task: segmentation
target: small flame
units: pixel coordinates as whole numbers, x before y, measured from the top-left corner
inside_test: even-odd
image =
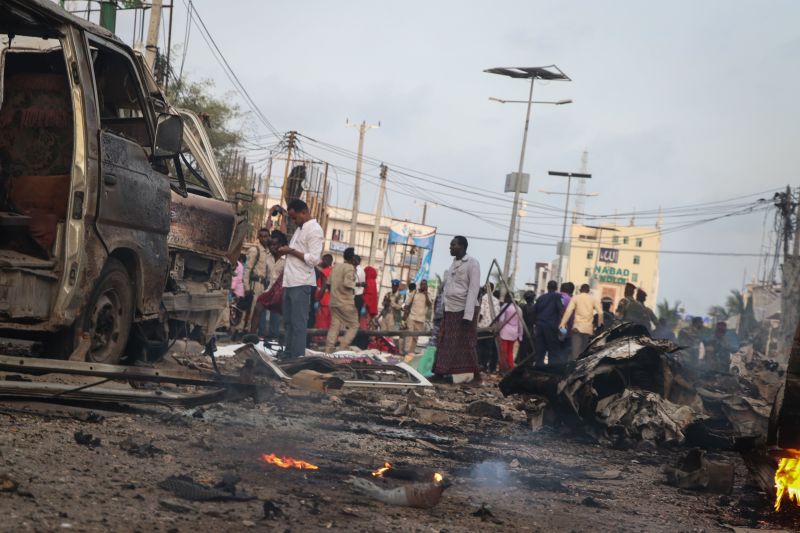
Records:
[[[435,472],[433,476],[434,483],[441,483],[443,480],[443,476],[441,473],[437,472]]]
[[[391,464],[387,462],[385,462],[383,467],[380,468],[373,472],[372,471],[372,476],[377,477],[383,477],[383,474],[390,469],[391,469]]]
[[[299,460],[284,456],[282,457],[278,457],[273,453],[269,454],[262,454],[261,459],[270,464],[272,464],[282,468],[290,468],[314,470],[319,469],[319,467],[305,461]]]
[[[800,452],[795,452],[795,457],[781,458],[774,479],[776,490],[775,511],[779,510],[784,496],[788,494],[789,500],[794,501],[796,505],[800,506]]]

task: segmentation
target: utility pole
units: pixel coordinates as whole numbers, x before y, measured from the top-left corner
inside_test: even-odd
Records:
[[[152,0],[147,37],[145,48],[145,62],[150,71],[155,74],[155,64],[158,48],[158,36],[160,25],[162,9],[162,0]]]
[[[360,185],[363,154],[363,149],[365,134],[368,129],[376,128],[380,127],[380,122],[376,125],[367,124],[364,120],[360,125],[350,124],[349,120],[345,123],[349,126],[359,128],[359,137],[353,196],[352,216],[349,243],[351,247],[356,248],[360,193]]]
[[[113,33],[115,33],[116,21],[116,10],[117,8],[115,0],[100,0],[100,25],[104,28]]]
[[[380,226],[382,218],[382,212],[386,188],[387,174],[387,166],[382,163],[380,174],[380,187],[375,212],[375,217],[368,260],[368,265],[373,265],[375,258],[375,254],[380,232]],[[385,265],[385,258],[384,256],[384,267]]]
[[[285,203],[288,180],[291,162],[292,150],[293,150],[296,137],[296,132],[291,130],[288,134],[286,163],[285,166],[283,182],[281,194],[280,203],[282,206]]]
[[[261,182],[264,194],[262,203],[263,215],[262,223],[260,227],[267,227],[267,222],[269,219],[269,193],[271,182],[271,176],[273,161],[272,154],[270,156],[266,173],[266,180],[262,179]]]
[[[421,224],[424,225],[426,224],[427,211],[428,207],[428,203],[426,202],[423,203],[423,208],[422,219]]]
[[[785,192],[776,193],[774,197],[774,205],[778,208],[782,221],[781,237],[783,241],[783,251],[781,299],[781,322],[779,342],[779,353],[785,361],[794,338],[796,326],[800,317],[800,257],[798,257],[798,248],[800,248],[796,211],[798,204],[795,200],[791,187],[787,185]],[[793,238],[792,250],[793,254],[789,255],[789,241]]]

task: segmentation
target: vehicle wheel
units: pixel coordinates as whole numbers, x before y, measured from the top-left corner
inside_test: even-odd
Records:
[[[82,329],[90,336],[90,346],[85,360],[101,363],[118,364],[123,357],[131,329],[134,309],[134,287],[123,264],[114,258],[109,258],[93,291],[83,316]]]

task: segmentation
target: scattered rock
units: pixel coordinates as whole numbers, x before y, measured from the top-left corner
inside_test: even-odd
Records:
[[[234,494],[228,491],[207,486],[196,482],[190,476],[171,476],[158,483],[159,487],[172,493],[179,498],[192,501],[245,501],[254,499],[254,497],[246,494]]]
[[[184,513],[193,511],[193,508],[189,506],[175,500],[164,498],[160,498],[159,501],[159,506],[167,510],[178,513]]]
[[[94,437],[92,434],[84,433],[81,431],[76,431],[74,434],[74,438],[76,443],[89,447],[91,449],[101,446],[101,439],[98,437]]]
[[[443,425],[449,424],[449,418],[447,414],[441,411],[421,408],[414,408],[414,417],[420,422],[424,424]]]
[[[143,458],[151,458],[158,454],[162,454],[165,452],[151,443],[138,442],[134,441],[130,436],[118,444],[121,449],[128,452],[132,456]]]
[[[583,474],[586,479],[603,480],[612,480],[621,479],[622,475],[621,470],[608,469],[610,470],[592,471],[588,471]]]
[[[267,500],[263,502],[264,518],[268,520],[275,520],[283,516],[284,514],[281,508],[277,504],[277,503],[271,500]]]
[[[479,417],[492,418],[498,420],[503,420],[502,408],[498,405],[489,402],[484,400],[477,400],[467,405],[466,411],[468,415]]]
[[[8,474],[4,473],[0,475],[0,492],[15,492],[18,488],[19,485],[17,481],[12,479]]]
[[[255,527],[256,523],[250,520],[245,520],[243,521],[242,522],[243,526],[248,527]]]
[[[603,509],[607,509],[608,507],[591,496],[587,496],[582,500],[581,504],[588,507]]]
[[[190,443],[190,446],[196,447],[206,451],[212,451],[213,447],[208,440],[204,437],[200,437],[200,438]]]

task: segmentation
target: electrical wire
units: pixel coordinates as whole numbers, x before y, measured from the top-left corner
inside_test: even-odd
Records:
[[[201,35],[219,64],[228,78],[256,116],[269,131],[277,138],[283,137],[267,118],[250,95],[232,68],[217,44],[200,14],[195,6],[185,0],[183,0],[184,6],[195,15],[190,19],[196,23]]]

